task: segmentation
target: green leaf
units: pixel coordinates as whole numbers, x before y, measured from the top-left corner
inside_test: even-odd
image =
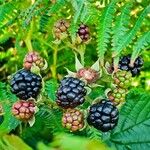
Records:
[[[58,149],[65,150],[78,150],[76,149],[81,150],[110,150],[110,148],[101,141],[99,140],[95,141],[97,140],[90,140],[85,138],[77,137],[79,136],[74,136],[67,134],[60,134],[58,135],[57,135],[52,143],[48,145],[46,145],[44,146],[41,142],[38,146],[38,150],[42,150],[44,149],[48,150],[48,148],[57,147]]]
[[[97,50],[98,56],[100,59],[101,64],[103,67],[104,63],[104,56],[107,50],[108,45],[107,45],[109,42],[111,30],[113,17],[115,12],[115,2],[111,2],[107,7],[105,7],[102,13],[102,14],[99,19],[97,31]]]
[[[17,136],[13,135],[5,135],[1,137],[0,140],[0,149],[3,150],[20,150],[21,147],[21,150],[32,150],[32,148],[28,146],[28,145],[24,143],[24,141]]]
[[[127,44],[130,44],[135,36],[137,32],[140,28],[142,24],[143,20],[147,15],[150,11],[150,6],[147,6],[142,12],[140,16],[139,16],[137,21],[136,22],[134,26],[130,31],[129,33],[128,33],[120,39],[119,44],[116,48],[113,54],[113,57],[115,57],[120,54],[123,49],[129,45]]]
[[[15,6],[13,2],[9,2],[9,3],[4,4],[6,5],[1,5],[0,8],[0,25],[1,27],[2,23],[5,23],[9,20],[7,20],[10,16],[14,14],[14,12]]]
[[[54,13],[58,12],[58,10],[59,10],[66,4],[65,0],[57,0],[55,4],[53,6],[52,4],[52,8],[51,6],[49,10],[48,11],[49,16],[50,15]]]
[[[132,3],[126,3],[121,10],[121,14],[116,17],[115,24],[112,30],[113,30],[112,44],[113,48],[112,46],[112,51],[115,51],[119,43],[120,39],[121,38],[125,35],[128,30],[128,28],[130,16],[131,9]]]
[[[148,47],[150,43],[150,31],[145,33],[137,40],[137,41],[133,47],[133,52],[131,58],[131,59],[134,63],[135,60],[138,56],[140,52]]]
[[[74,6],[75,11],[72,22],[71,23],[69,29],[69,33],[71,36],[73,42],[74,42],[76,37],[76,33],[78,29],[78,25],[77,22],[81,14],[82,10],[84,6],[84,0],[78,0],[78,2],[79,3],[75,2],[72,3],[73,8]],[[77,4],[76,4],[74,3],[78,3]]]
[[[8,133],[13,129],[14,129],[18,126],[19,122],[19,121],[15,119],[12,115],[11,110],[11,108],[13,104],[16,100],[16,96],[15,96],[9,91],[9,87],[7,88],[6,84],[0,82],[0,101],[3,107],[4,111],[4,120],[2,124],[0,126],[0,135],[7,133]]]
[[[51,132],[56,134],[58,131],[59,133],[64,131],[64,129],[61,122],[62,115],[62,111],[58,109],[51,108],[45,107],[43,107],[41,108],[39,113],[40,113],[41,118],[44,118],[45,126],[49,129],[51,129]]]
[[[50,80],[46,82],[45,87],[45,91],[47,94],[49,99],[51,99],[53,101],[57,100],[56,99],[56,95],[57,85],[57,81],[55,80]]]
[[[150,94],[147,93],[139,90],[133,89],[129,94],[127,97],[127,101],[125,105],[123,107],[120,113],[120,117],[118,125],[114,132],[114,133],[111,134],[111,139],[110,139],[115,145],[117,149],[122,150],[126,150],[130,149],[135,150],[149,149],[150,143],[149,132],[148,132],[150,129],[150,110],[149,112],[150,104]]]

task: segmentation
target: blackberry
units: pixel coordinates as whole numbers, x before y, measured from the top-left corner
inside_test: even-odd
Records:
[[[24,64],[23,65],[25,69],[30,70],[33,65],[34,64],[40,68],[40,69],[44,68],[45,63],[44,65],[44,59],[41,57],[40,57],[39,53],[35,52],[30,52],[25,56],[24,60]]]
[[[108,93],[107,95],[109,99],[110,100],[115,104],[113,105],[121,105],[125,102],[125,98],[128,90],[121,88],[116,88],[111,91],[109,92]]]
[[[67,77],[65,78],[61,81],[61,85],[59,87],[57,91],[57,101],[56,101],[58,105],[65,109],[70,108],[74,108],[79,105],[84,103],[84,96],[85,96],[87,91],[86,90],[84,87],[85,87],[85,83],[77,78],[71,77]]]
[[[70,23],[65,20],[61,19],[62,20],[59,20],[55,23],[53,31],[54,31],[54,34],[57,39],[61,39],[62,32],[63,33],[65,33],[69,27],[70,25],[68,24]]]
[[[110,130],[114,129],[118,122],[119,113],[117,107],[116,109],[116,105],[115,107],[112,102],[108,100],[104,100],[104,98],[102,101],[96,104],[93,104],[90,108],[89,113],[87,119],[88,124],[91,125],[97,129],[103,131],[101,132],[106,132]]]
[[[98,71],[95,70],[91,68],[83,68],[79,70],[76,75],[78,78],[84,78],[82,79],[86,80],[87,83],[93,83],[99,78],[99,74]]]
[[[118,87],[127,88],[129,87],[131,83],[132,75],[130,72],[126,71],[119,70],[119,71],[114,74],[114,85],[115,83]]]
[[[27,121],[29,120],[34,116],[35,112],[35,105],[33,101],[27,101],[21,100],[15,103],[14,104],[12,108],[12,114],[18,119],[22,121]]]
[[[90,39],[90,35],[89,28],[87,25],[81,24],[79,28],[77,33],[83,42],[85,42],[89,40]]]
[[[67,112],[64,113],[62,119],[62,125],[66,128],[73,132],[76,131],[77,131],[81,130],[84,126],[84,117],[82,112],[76,109],[68,109]]]
[[[12,93],[16,94],[16,96],[23,100],[26,100],[30,98],[36,98],[38,95],[42,86],[42,80],[40,76],[33,73],[27,70],[23,69],[21,70],[16,73],[15,74],[12,78],[10,82],[11,88]]]
[[[131,56],[132,55],[129,55],[122,57],[119,62],[119,69],[127,71],[130,71],[131,72],[133,77],[140,74],[141,68],[143,65],[143,61],[141,57],[137,57],[134,63],[133,62],[133,66],[130,66]]]

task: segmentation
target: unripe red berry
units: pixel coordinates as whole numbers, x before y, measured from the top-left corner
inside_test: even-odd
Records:
[[[99,72],[91,68],[83,68],[79,70],[76,75],[78,78],[81,78],[87,81],[87,83],[94,83],[99,77]]]
[[[12,108],[12,114],[18,119],[22,121],[27,121],[29,120],[34,116],[35,112],[35,105],[33,101],[29,101],[19,100],[21,101],[17,101],[16,104],[15,102]]]
[[[23,65],[25,69],[30,70],[33,65],[34,64],[40,68],[41,69],[44,67],[45,63],[44,64],[44,59],[38,54],[40,53],[34,52],[30,52],[25,56],[24,60],[24,64]]]

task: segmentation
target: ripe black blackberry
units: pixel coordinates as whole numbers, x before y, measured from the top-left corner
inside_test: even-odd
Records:
[[[102,101],[96,104],[94,104],[90,107],[89,114],[87,118],[87,120],[88,124],[93,126],[97,129],[103,131],[101,132],[106,132],[110,130],[114,129],[118,122],[119,113],[117,108],[115,107],[111,101],[107,100],[105,100],[103,99]]]
[[[33,73],[27,70],[23,69],[21,70],[20,70],[16,73],[15,74],[12,78],[10,82],[11,88],[12,93],[16,94],[16,96],[23,100],[26,100],[30,98],[36,98],[38,95],[42,86],[42,80],[40,76]]]
[[[87,91],[86,90],[84,87],[85,87],[85,83],[77,78],[71,77],[67,77],[65,78],[61,81],[61,85],[59,87],[57,91],[57,99],[56,101],[59,106],[65,109],[70,108],[74,108],[79,105],[84,103],[84,96],[85,96]]]
[[[90,38],[89,27],[87,25],[81,24],[78,30],[78,32],[77,32],[82,41],[85,42],[89,40]]]
[[[137,57],[134,63],[133,62],[133,66],[130,66],[131,55],[126,55],[128,56],[124,56],[120,59],[119,64],[119,69],[127,71],[130,71],[131,72],[133,77],[140,74],[141,68],[143,65],[143,61],[141,57]]]

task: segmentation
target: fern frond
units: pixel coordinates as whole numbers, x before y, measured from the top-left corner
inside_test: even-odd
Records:
[[[45,85],[45,91],[48,96],[49,99],[53,101],[55,101],[56,97],[57,84],[56,80],[49,80],[51,81],[47,81]]]
[[[0,81],[0,101],[3,107],[4,111],[4,121],[0,126],[0,135],[7,133],[8,133],[13,129],[14,129],[18,126],[19,122],[19,121],[14,118],[10,112],[11,112],[12,103],[16,101],[16,97],[12,94],[11,93],[9,89],[11,88],[7,87],[5,83],[1,83]]]
[[[64,131],[64,128],[63,128],[61,123],[62,113],[59,109],[51,109],[47,107],[43,107],[39,110],[41,110],[41,118],[44,118],[45,123],[46,127],[51,129],[53,133],[62,132]]]
[[[83,8],[80,17],[81,15],[80,20],[81,22],[86,23],[88,22],[88,24],[93,24],[97,22],[100,12],[95,6],[96,5],[92,5],[90,2],[86,1],[84,7]]]
[[[135,36],[137,32],[140,28],[142,24],[143,20],[145,17],[150,11],[150,6],[147,6],[142,12],[140,16],[139,16],[137,21],[136,22],[134,26],[125,36],[120,39],[119,44],[116,48],[113,54],[113,57],[115,57],[120,54],[121,51],[127,46],[128,46]]]
[[[112,35],[113,33],[112,40],[112,44],[113,48],[112,46],[112,51],[115,51],[117,46],[118,46],[118,45],[120,38],[121,38],[125,35],[128,30],[129,21],[130,17],[130,13],[132,5],[132,3],[126,3],[124,7],[123,7],[120,15],[116,17],[115,24],[112,30],[113,30]]]
[[[84,0],[78,0],[78,3],[76,2],[73,2],[73,4],[72,4],[75,10],[75,13],[72,20],[71,24],[69,28],[69,33],[71,37],[73,42],[74,42],[76,37],[76,33],[78,29],[78,25],[77,22],[81,14],[84,4]],[[75,3],[76,3],[76,5],[74,4]]]
[[[42,2],[42,0],[37,0],[37,1],[23,12],[20,14],[19,18],[23,18],[23,23],[22,24],[25,29],[29,24],[34,16],[38,15],[41,11],[43,8],[39,8],[39,6]]]
[[[56,12],[57,12],[66,5],[66,1],[64,0],[57,0],[55,4],[54,4],[49,8],[50,7],[46,8],[45,9],[40,18],[39,27],[40,31],[45,31],[46,28],[48,24],[51,24],[48,22],[53,21],[53,18],[51,16],[52,14],[56,14]]]
[[[9,2],[5,4],[0,6],[0,27],[4,25],[6,22],[7,24],[7,21],[15,17],[14,16],[15,10],[14,12],[15,8],[15,3],[13,2]]]
[[[107,45],[109,42],[111,30],[113,17],[115,12],[115,2],[111,2],[107,7],[105,7],[102,13],[102,14],[99,19],[97,31],[97,50],[98,56],[100,59],[101,64],[103,67],[104,63],[104,56],[108,46]]]
[[[87,127],[86,131],[87,135],[87,137],[91,138],[89,139],[100,140],[102,137],[102,133],[95,129],[90,127]]]
[[[146,47],[148,47],[150,43],[150,31],[148,32],[147,32],[140,37],[137,41],[133,47],[133,52],[131,58],[132,61],[134,62],[136,58],[137,58],[139,54],[142,50],[146,49]]]
[[[60,10],[64,5],[65,7],[66,1],[64,0],[57,0],[55,4],[51,5],[53,6],[49,8],[51,9],[48,10],[48,15],[50,15],[54,13],[58,12],[58,10]]]
[[[6,99],[7,99],[7,91],[6,84],[1,82],[0,83],[0,101],[2,101]]]

